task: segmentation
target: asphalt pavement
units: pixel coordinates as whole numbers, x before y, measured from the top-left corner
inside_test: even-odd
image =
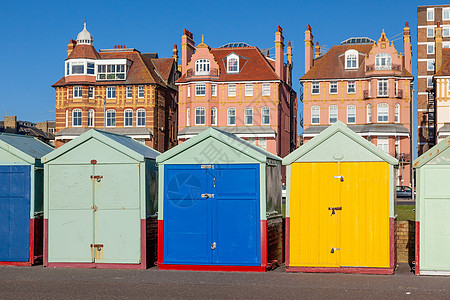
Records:
[[[31,267],[0,267],[0,299],[44,298],[63,299],[97,298],[120,299],[130,298],[135,299],[161,298],[182,299],[240,298],[249,299],[276,299],[280,298],[299,299],[444,299],[450,299],[450,277],[415,276],[411,273],[408,265],[401,264],[395,275],[324,274],[310,273],[285,273],[283,267],[264,273],[216,272],[161,271],[156,267],[144,270],[64,269],[45,268],[41,266]]]

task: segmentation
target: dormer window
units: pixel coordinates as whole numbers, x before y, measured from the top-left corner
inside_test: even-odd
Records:
[[[200,59],[195,62],[195,75],[209,75],[210,73],[210,61],[206,59]]]
[[[380,53],[375,56],[375,70],[391,70],[391,56],[387,53]]]
[[[239,70],[239,58],[236,54],[232,54],[227,57],[227,73],[237,73]]]
[[[84,62],[72,62],[71,65],[72,67],[71,74],[84,74]]]
[[[345,52],[345,69],[357,69],[358,67],[358,52],[355,50],[349,50]]]

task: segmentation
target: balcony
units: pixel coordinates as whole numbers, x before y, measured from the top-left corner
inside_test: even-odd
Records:
[[[385,70],[401,71],[401,65],[395,64],[388,65],[384,66],[376,66],[375,64],[371,64],[366,66],[366,72],[374,71]]]
[[[410,163],[411,161],[411,155],[408,153],[399,153],[401,154],[396,154],[396,158],[398,159],[400,163]]]
[[[368,90],[364,90],[363,93],[363,98],[366,99],[370,99],[371,97]]]
[[[399,99],[403,98],[403,90],[399,89],[398,91],[397,89],[397,92],[395,96],[395,98],[401,98]]]
[[[195,73],[195,69],[192,68],[187,70],[186,77],[187,79],[192,77],[199,78],[214,79],[218,79],[219,75],[219,70],[216,68],[211,68],[209,74],[196,75]]]

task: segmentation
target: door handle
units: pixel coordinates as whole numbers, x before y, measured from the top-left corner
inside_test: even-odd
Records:
[[[332,247],[330,252],[333,254],[335,251],[336,250],[342,250],[339,248],[334,248]]]
[[[204,193],[206,194],[201,194],[201,197],[204,198],[214,198],[214,194],[210,194]]]
[[[211,249],[214,250],[216,247],[216,242],[213,242],[211,245]]]
[[[339,179],[340,179],[341,182],[345,181],[344,180],[344,176],[340,175],[336,175],[338,176],[334,176],[334,178]]]

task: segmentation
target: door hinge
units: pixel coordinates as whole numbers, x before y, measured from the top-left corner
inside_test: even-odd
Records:
[[[214,198],[214,194],[201,194],[201,197],[204,198]]]
[[[92,174],[90,177],[91,179],[95,179],[98,183],[99,182],[103,179],[103,176],[97,175],[93,176]]]
[[[201,165],[201,169],[214,169],[214,165]]]
[[[336,210],[342,210],[342,207],[327,207],[329,208],[327,209],[332,211],[331,214],[334,215]]]
[[[333,253],[337,250],[342,250],[340,248],[336,248],[332,247],[330,252]]]
[[[214,250],[216,247],[216,242],[213,242],[211,245],[211,249]]]
[[[340,175],[337,175],[333,177],[336,179],[340,179],[341,183],[342,182],[344,181],[344,176]]]

